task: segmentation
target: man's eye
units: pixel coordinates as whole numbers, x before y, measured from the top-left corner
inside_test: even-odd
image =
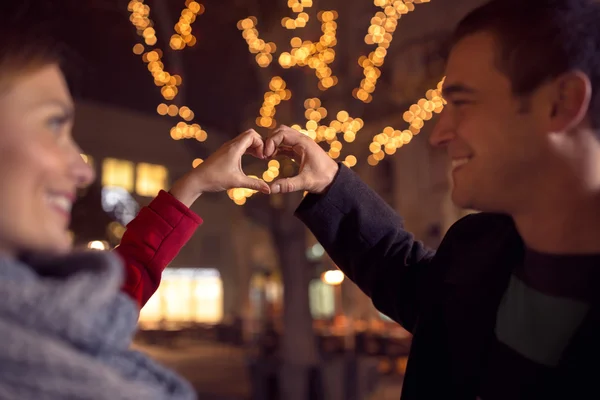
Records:
[[[457,106],[461,106],[466,105],[471,103],[470,101],[466,100],[452,100],[451,103],[452,105]]]

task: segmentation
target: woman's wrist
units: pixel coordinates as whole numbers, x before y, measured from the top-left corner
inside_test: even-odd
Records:
[[[202,195],[202,191],[201,186],[193,176],[185,175],[174,183],[169,193],[182,203],[188,207],[191,207],[196,200]]]

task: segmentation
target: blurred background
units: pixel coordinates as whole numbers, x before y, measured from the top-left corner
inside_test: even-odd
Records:
[[[278,124],[296,125],[321,143],[331,156],[349,165],[405,218],[406,228],[434,249],[449,226],[468,211],[455,209],[450,202],[447,161],[444,152],[430,148],[426,140],[440,105],[433,92],[443,76],[445,44],[456,22],[482,0],[441,1],[335,0],[201,0],[197,2],[181,0],[59,0],[30,2],[39,15],[54,21],[50,28],[68,44],[72,58],[68,71],[77,105],[75,136],[100,179],[85,192],[75,208],[72,230],[76,246],[106,251],[117,245],[129,220],[158,193],[228,140],[250,127],[265,135]],[[202,399],[279,399],[278,386],[291,366],[303,368],[310,399],[398,399],[411,338],[408,333],[374,309],[369,299],[340,273],[311,234],[292,215],[302,196],[266,196],[235,190],[227,194],[203,195],[193,207],[205,222],[165,273],[162,286],[142,311],[136,347],[171,366],[192,381]],[[244,160],[244,172],[268,179],[295,173],[293,164]]]

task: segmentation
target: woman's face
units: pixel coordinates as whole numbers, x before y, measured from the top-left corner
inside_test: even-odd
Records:
[[[0,96],[0,252],[14,256],[27,252],[36,252],[56,254],[68,252],[71,248],[71,239],[68,230],[72,205],[76,197],[76,189],[91,183],[94,178],[93,170],[82,160],[79,149],[71,135],[73,116],[73,103],[64,78],[58,66],[49,65],[17,78]]]

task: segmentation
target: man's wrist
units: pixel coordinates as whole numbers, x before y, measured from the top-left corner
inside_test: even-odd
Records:
[[[318,194],[322,194],[326,193],[333,183],[337,174],[339,170],[339,164],[331,159],[332,163],[330,168],[325,169],[324,178],[324,184],[312,193]]]

